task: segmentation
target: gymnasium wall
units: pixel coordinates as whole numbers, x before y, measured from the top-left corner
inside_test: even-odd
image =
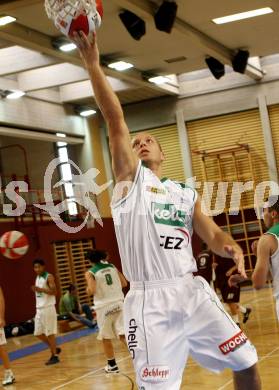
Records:
[[[62,231],[52,221],[45,225],[37,226],[37,233],[32,226],[20,226],[18,229],[27,235],[30,242],[30,248],[27,254],[22,258],[18,260],[13,260],[7,259],[0,255],[0,285],[2,286],[6,302],[6,320],[7,324],[20,322],[32,318],[35,313],[35,301],[34,294],[30,288],[34,283],[35,277],[33,270],[32,262],[36,257],[40,257],[46,260],[48,271],[56,275],[52,241],[75,240],[94,237],[97,248],[107,249],[111,257],[111,261],[121,270],[120,260],[112,220],[108,218],[103,220],[104,226],[102,229],[97,223],[94,229],[83,229],[81,232],[71,235]],[[0,222],[0,235],[7,231],[15,229],[14,224],[5,222]],[[56,300],[59,301],[59,295]]]
[[[26,140],[21,138],[17,138],[0,136],[0,148],[17,144],[24,148],[27,154],[27,159],[29,170],[29,176],[32,189],[43,189],[44,185],[44,175],[49,162],[55,157],[55,148],[54,143],[44,141]],[[0,149],[1,171],[2,175],[8,175],[15,174],[18,176],[24,176],[26,173],[24,162],[24,156],[22,150],[16,147],[11,148]],[[58,173],[52,178],[57,182],[58,178]],[[8,182],[12,180],[9,178]]]

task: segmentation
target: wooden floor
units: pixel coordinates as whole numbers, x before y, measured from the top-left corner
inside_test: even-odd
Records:
[[[13,368],[16,375],[17,383],[9,387],[9,390],[56,390],[60,389],[77,390],[131,390],[132,386],[129,377],[134,380],[134,375],[130,357],[123,346],[116,341],[117,360],[122,374],[106,375],[102,370],[105,363],[100,343],[96,340],[96,335],[94,334],[62,345],[61,363],[55,366],[47,367],[43,364],[49,357],[47,350],[27,357],[19,359],[13,362]],[[279,389],[279,331],[271,289],[265,289],[259,292],[251,291],[242,293],[242,303],[249,305],[253,310],[249,321],[243,328],[256,347],[260,358],[259,367],[263,386],[263,390],[274,390]],[[233,389],[230,370],[226,370],[219,375],[213,374],[199,367],[193,360],[189,359],[187,367],[184,373],[183,382],[181,389],[190,390],[198,390],[205,389],[209,390]],[[34,343],[34,338],[29,336],[9,340],[8,347],[10,351]],[[136,384],[133,389],[137,389]]]

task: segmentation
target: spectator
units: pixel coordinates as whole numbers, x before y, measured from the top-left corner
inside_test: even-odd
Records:
[[[92,312],[89,305],[87,304],[80,305],[77,294],[77,289],[74,284],[70,284],[68,288],[66,293],[61,297],[59,304],[59,312],[60,314],[59,319],[72,319],[81,323],[89,327],[89,328],[93,328],[96,326],[96,322],[93,318]],[[80,314],[84,313],[86,317],[84,317]]]

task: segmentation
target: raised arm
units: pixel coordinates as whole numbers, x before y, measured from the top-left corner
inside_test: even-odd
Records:
[[[123,111],[119,100],[109,83],[104,73],[100,64],[99,52],[95,37],[92,44],[88,39],[84,33],[74,33],[74,39],[79,49],[81,57],[89,73],[95,96],[96,101],[100,109],[107,124],[109,133],[109,141],[112,158],[113,171],[117,182],[127,180],[133,180],[137,169],[138,160],[132,149],[129,131],[125,121]]]
[[[237,266],[238,272],[245,278],[247,278],[245,273],[244,258],[243,253],[241,249],[231,236],[221,230],[215,222],[210,218],[202,212],[200,199],[198,199],[195,205],[193,220],[193,225],[194,229],[199,236],[209,247],[212,251],[222,257],[228,258],[232,258],[235,262]]]

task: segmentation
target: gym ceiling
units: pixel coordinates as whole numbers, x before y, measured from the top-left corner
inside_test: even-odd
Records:
[[[141,101],[161,96],[170,95],[179,96],[179,75],[206,68],[205,61],[206,56],[211,56],[230,66],[234,53],[239,49],[249,50],[251,57],[260,57],[255,59],[254,66],[247,65],[246,75],[257,82],[266,77],[261,69],[260,58],[279,53],[279,2],[275,0],[176,0],[178,7],[177,16],[171,34],[157,30],[154,21],[154,14],[163,0],[104,0],[104,18],[98,37],[105,72],[109,76],[113,87],[123,104]],[[61,36],[46,15],[44,9],[44,0],[0,0],[0,15],[9,15],[16,18],[16,22],[0,28],[0,90],[4,91],[17,89],[26,92],[27,96],[59,104],[90,105],[94,107],[93,95],[86,71],[82,67],[77,51],[64,53],[54,47],[54,39]],[[118,15],[124,9],[132,12],[145,21],[147,33],[139,40],[134,40],[125,28]],[[224,16],[261,8],[270,6],[274,12],[266,15],[231,23],[219,25],[213,23],[212,19]],[[105,62],[123,60],[134,65],[133,69],[123,72],[119,72],[106,67]],[[150,75],[174,75],[167,84],[158,85],[151,83],[147,80]]]

